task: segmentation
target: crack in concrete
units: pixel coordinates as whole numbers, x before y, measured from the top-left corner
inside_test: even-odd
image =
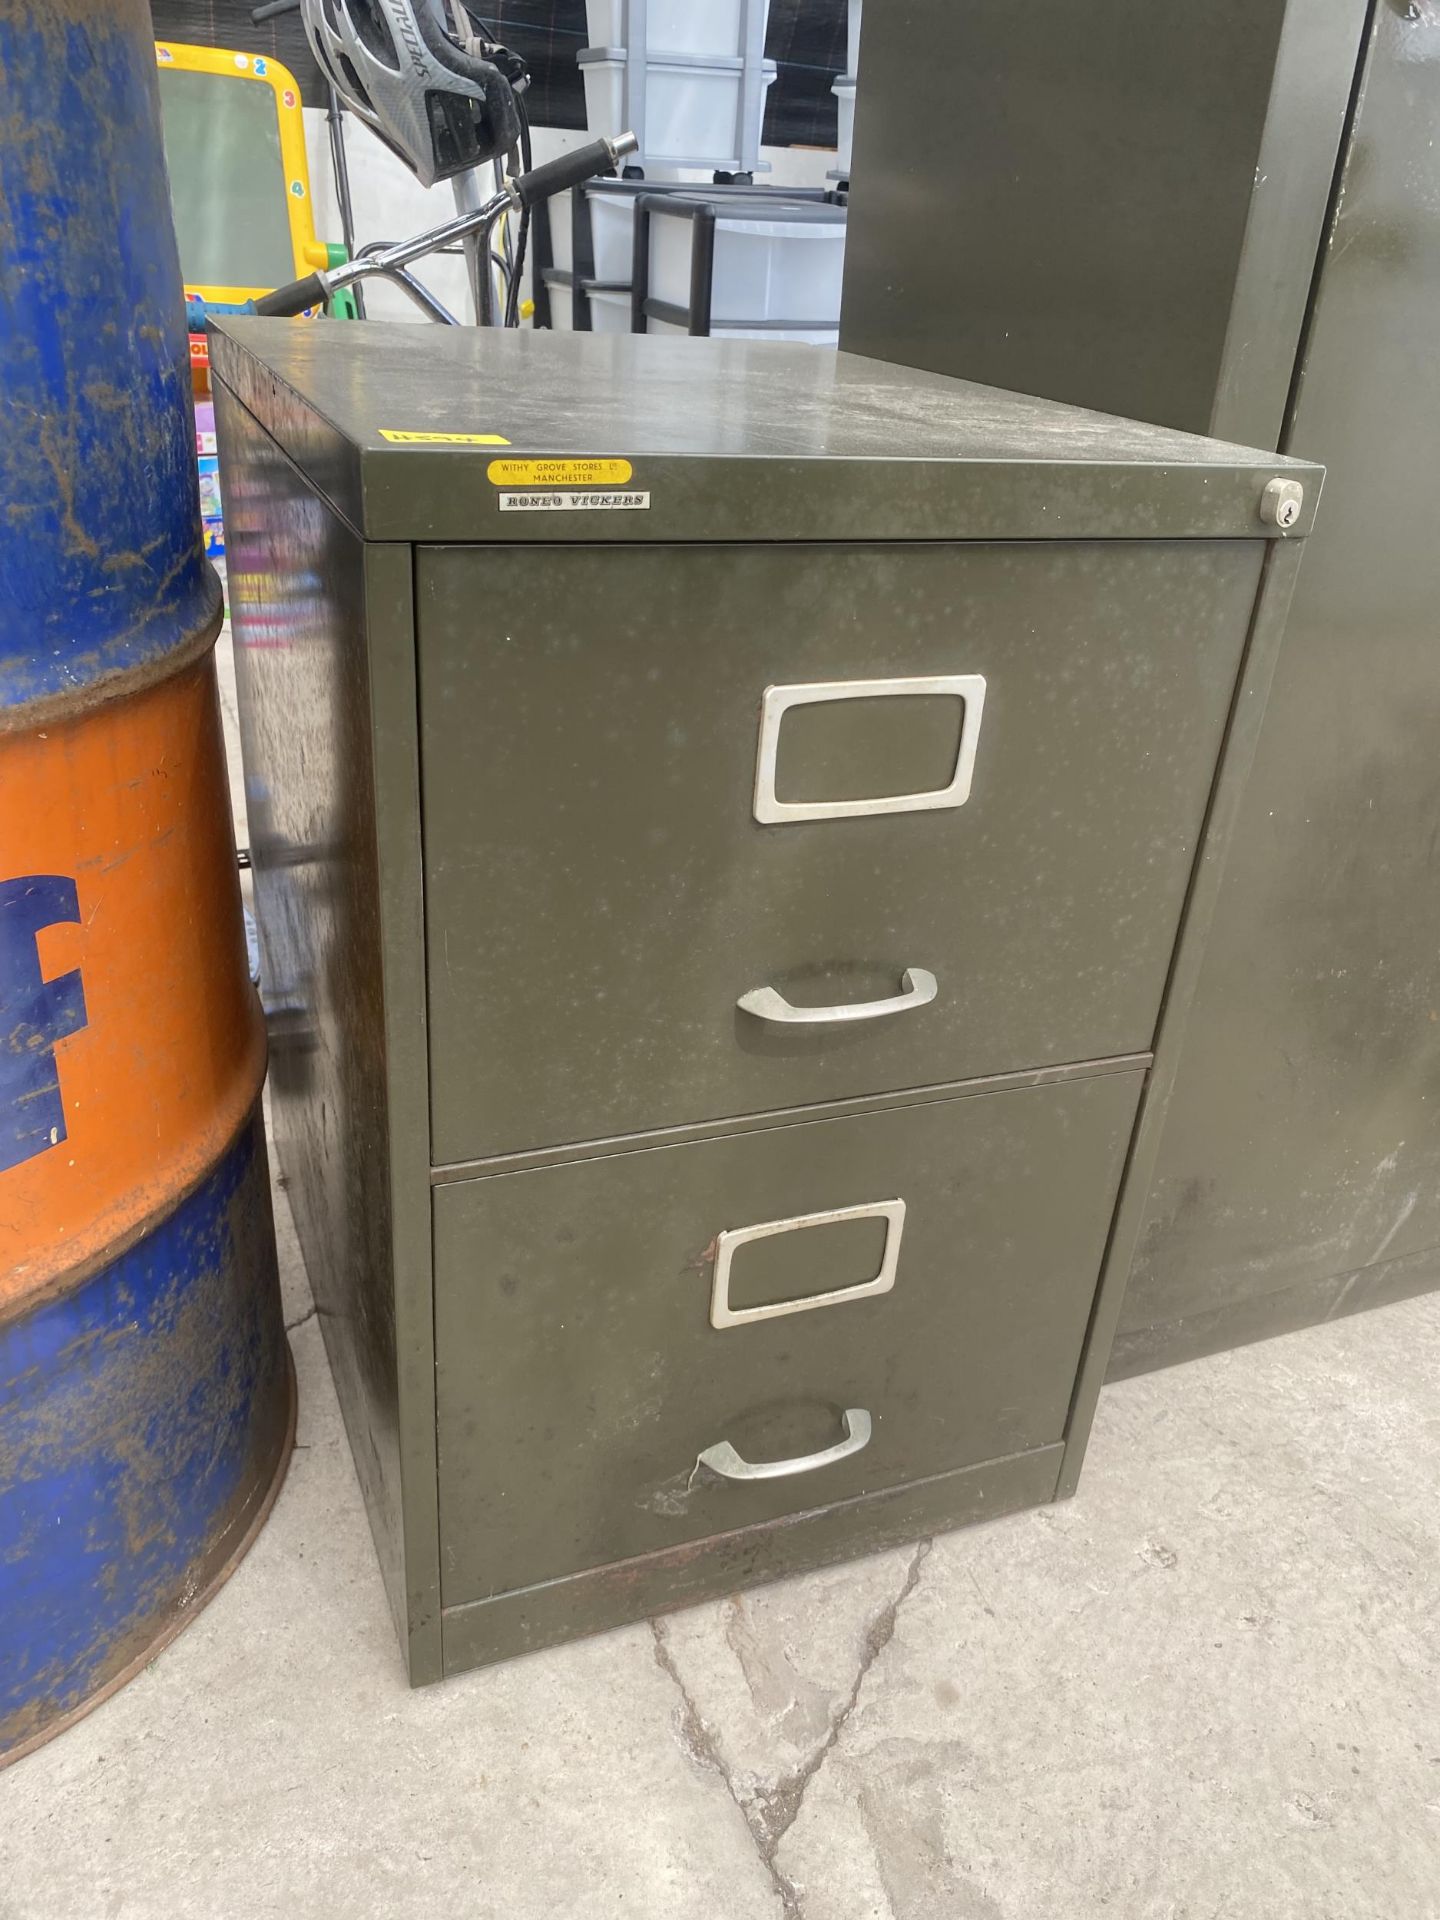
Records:
[[[808,1761],[777,1787],[757,1798],[768,1844],[773,1852],[797,1819],[807,1788],[836,1744],[856,1706],[863,1684],[876,1660],[893,1639],[900,1609],[916,1586],[921,1568],[934,1543],[928,1539],[918,1543],[896,1596],[881,1609],[866,1631],[862,1654],[852,1686],[824,1741]]]
[[[748,1808],[736,1792],[732,1779],[674,1662],[664,1638],[660,1621],[650,1619],[657,1665],[667,1674],[680,1696],[681,1706],[679,1733],[682,1747],[697,1765],[717,1774],[740,1813],[780,1901],[785,1920],[803,1920],[803,1914],[794,1888],[776,1866],[756,1830]]]
[[[317,1316],[318,1306],[312,1304],[310,1308],[295,1319],[284,1323],[286,1332],[294,1330]]]
[[[680,1741],[695,1763],[717,1773],[744,1818],[758,1854],[781,1901],[785,1920],[805,1920],[798,1891],[777,1863],[777,1850],[799,1815],[808,1787],[837,1743],[856,1706],[867,1675],[894,1636],[901,1607],[914,1590],[934,1542],[927,1538],[918,1543],[896,1595],[881,1608],[866,1630],[861,1657],[851,1688],[827,1735],[814,1754],[775,1788],[757,1792],[751,1801],[741,1797],[671,1655],[659,1619],[650,1621],[657,1663],[670,1678],[681,1698]]]

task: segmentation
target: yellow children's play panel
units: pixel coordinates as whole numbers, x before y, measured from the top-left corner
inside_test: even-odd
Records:
[[[329,263],[329,249],[315,237],[299,86],[288,69],[268,55],[157,41],[156,54],[171,197],[186,293],[216,307],[238,306]]]

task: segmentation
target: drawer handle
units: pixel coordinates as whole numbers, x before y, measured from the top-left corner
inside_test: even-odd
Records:
[[[760,824],[814,821],[958,808],[966,803],[971,787],[986,689],[985,677],[976,673],[770,686],[763,692],[752,812]],[[781,727],[786,713],[802,705],[894,697],[955,697],[962,702],[961,730],[955,765],[946,784],[939,789],[877,797],[787,802],[777,797],[776,784]]]
[[[846,1437],[833,1446],[811,1454],[775,1461],[752,1463],[744,1461],[729,1442],[723,1441],[698,1454],[697,1464],[728,1480],[751,1481],[785,1477],[808,1472],[831,1465],[862,1450],[870,1441],[872,1430],[871,1416],[865,1409],[845,1409],[842,1419]]]
[[[828,1007],[796,1007],[769,986],[752,990],[741,996],[737,1003],[740,1010],[769,1023],[786,1026],[847,1024],[883,1018],[928,1004],[937,997],[936,975],[923,968],[908,968],[902,976],[902,993],[879,1000]]]
[[[905,1200],[897,1198],[724,1230],[717,1237],[710,1317],[712,1327],[721,1330],[887,1293],[894,1287],[906,1212]],[[801,1298],[785,1299],[751,1307],[734,1307],[728,1297],[735,1250],[748,1243],[819,1226],[876,1218],[886,1221],[886,1232],[880,1271],[873,1279]]]

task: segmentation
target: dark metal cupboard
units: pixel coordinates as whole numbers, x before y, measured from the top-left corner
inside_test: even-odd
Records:
[[[1440,1280],[1440,891],[1433,882],[1440,781],[1439,540],[1440,362],[1433,345],[1440,300],[1440,11],[1428,0],[1210,0],[1141,12],[1128,0],[1042,0],[1023,10],[1004,0],[913,0],[866,14],[841,340],[849,350],[1316,458],[1327,465],[1326,505],[1301,578],[1207,955],[1111,1364],[1117,1374],[1163,1365],[1434,1287]]]
[[[806,348],[233,321],[214,337],[237,665],[279,1150],[412,1678],[417,1680],[1068,1491],[1079,1469],[1147,1157],[1226,835],[1320,473],[1302,464]]]

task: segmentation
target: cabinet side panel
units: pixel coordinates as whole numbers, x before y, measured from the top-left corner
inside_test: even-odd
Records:
[[[1280,541],[1268,550],[1250,633],[1211,796],[1200,853],[1193,870],[1158,1028],[1155,1057],[1141,1103],[1070,1414],[1057,1497],[1074,1493],[1146,1217],[1158,1155],[1184,1049],[1210,929],[1221,890],[1281,644],[1304,543]]]
[[[430,1173],[431,1151],[419,764],[419,736],[413,550],[409,545],[371,542],[364,547],[364,593],[375,804],[375,843],[381,908],[380,961],[383,983],[389,1177],[392,1211],[393,1276],[403,1516],[407,1663],[412,1684],[441,1676],[441,1643]]]
[[[222,386],[216,386],[217,413],[224,463],[229,585],[264,999],[269,1024],[272,1127],[392,1608],[407,1646],[412,1622],[406,1579],[395,1289],[396,1223],[391,1159],[381,871],[366,626],[367,552],[353,533],[314,493],[254,419]]]
[[[1329,468],[1216,917],[1121,1323],[1120,1367],[1130,1372],[1292,1329],[1440,1277],[1440,973],[1440,891],[1435,884],[1440,845],[1440,652],[1435,643],[1440,574],[1434,503],[1440,486],[1440,372],[1433,321],[1440,299],[1440,228],[1434,191],[1440,127],[1440,20],[1434,9],[1376,8],[1364,79],[1316,291],[1287,449],[1322,452]]]

